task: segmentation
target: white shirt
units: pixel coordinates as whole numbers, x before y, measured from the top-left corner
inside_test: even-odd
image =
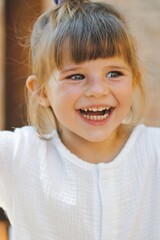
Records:
[[[54,131],[52,140],[48,141],[40,139],[32,127],[24,127],[20,129],[16,129],[14,133],[5,131],[0,133],[0,206],[5,209],[11,222],[13,230],[13,240],[160,240],[160,129],[156,128],[148,128],[143,125],[139,125],[133,131],[130,137],[124,147],[116,158],[111,162],[106,164],[104,163],[94,164],[83,161],[69,151],[61,142],[56,131]]]

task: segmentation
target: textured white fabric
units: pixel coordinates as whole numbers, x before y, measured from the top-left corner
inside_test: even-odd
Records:
[[[53,137],[51,141],[42,140],[37,136],[35,131],[30,127],[25,127],[20,129],[16,129],[14,133],[5,131],[0,133],[0,204],[6,211],[13,227],[13,240],[160,240],[160,129],[156,128],[148,128],[142,125],[138,125],[133,131],[125,146],[114,160],[107,164],[102,163],[98,164],[93,164],[85,162],[69,152],[61,142],[56,132],[53,132]]]

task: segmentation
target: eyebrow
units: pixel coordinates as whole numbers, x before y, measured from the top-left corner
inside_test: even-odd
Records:
[[[128,67],[116,65],[111,65],[103,67],[106,68],[111,68],[116,69],[129,71],[130,69],[128,65]],[[73,71],[80,70],[78,69],[84,67],[80,65],[79,67],[74,66],[76,67],[72,66],[67,68],[63,70],[63,68],[61,72],[61,73],[65,73],[69,71]]]
[[[70,67],[63,70],[62,68],[61,72],[64,73],[68,72],[69,71],[74,71],[79,69],[81,67]]]
[[[111,66],[107,66],[110,68],[116,68],[116,69],[129,71],[130,69],[128,65],[128,67],[120,66],[113,65]]]

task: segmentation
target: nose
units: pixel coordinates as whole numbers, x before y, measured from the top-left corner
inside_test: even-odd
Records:
[[[98,98],[108,95],[108,94],[110,90],[108,85],[107,84],[106,80],[100,77],[96,77],[94,76],[89,82],[87,86],[86,92],[86,96],[89,97],[94,97]]]

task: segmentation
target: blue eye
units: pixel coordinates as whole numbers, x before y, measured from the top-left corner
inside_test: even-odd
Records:
[[[107,76],[107,77],[112,78],[117,78],[123,75],[122,72],[116,71],[112,71],[108,73]]]
[[[69,76],[66,78],[71,79],[77,81],[82,80],[86,77],[85,76],[81,74],[76,74],[74,75]]]

